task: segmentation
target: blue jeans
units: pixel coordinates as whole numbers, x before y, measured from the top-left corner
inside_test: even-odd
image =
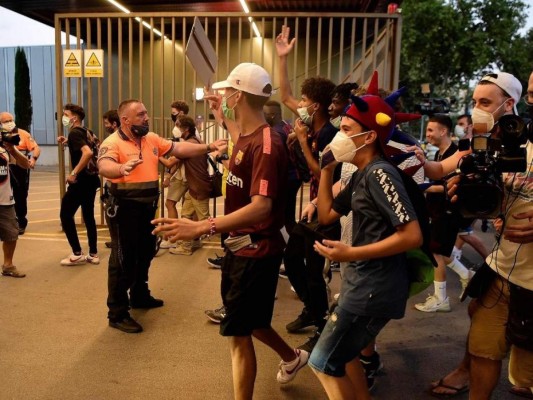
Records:
[[[390,319],[384,318],[357,315],[347,311],[337,306],[334,311],[330,316],[310,357],[308,363],[314,369],[327,375],[338,377],[343,377],[345,374],[345,364],[358,357],[360,353],[378,334]]]

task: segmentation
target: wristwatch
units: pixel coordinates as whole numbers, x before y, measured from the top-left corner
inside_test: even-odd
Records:
[[[77,172],[76,174],[73,170],[70,174],[72,176],[77,176]]]

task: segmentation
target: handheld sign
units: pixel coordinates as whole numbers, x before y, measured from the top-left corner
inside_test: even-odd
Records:
[[[198,18],[196,17],[188,40],[185,53],[199,77],[207,88],[209,89],[213,82],[213,78],[217,67],[217,57],[215,51],[208,38]]]

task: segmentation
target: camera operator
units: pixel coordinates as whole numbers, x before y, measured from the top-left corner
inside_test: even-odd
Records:
[[[472,320],[468,336],[467,351],[460,365],[441,380],[433,384],[432,394],[453,395],[467,390],[470,381],[470,399],[488,399],[498,383],[502,361],[510,351],[509,376],[515,391],[525,390],[525,395],[532,396],[533,378],[533,318],[531,305],[533,301],[533,210],[531,206],[533,199],[532,175],[533,143],[529,140],[526,145],[527,155],[527,169],[523,172],[503,174],[505,194],[502,206],[501,218],[496,219],[494,224],[500,234],[496,246],[472,280],[466,292],[473,298],[469,306],[469,313]],[[498,123],[503,115],[513,114],[521,95],[522,87],[519,81],[511,74],[499,72],[484,76],[476,87],[473,94],[473,110],[474,136],[481,131],[490,133],[492,138],[498,138],[502,132]],[[423,154],[419,149],[414,151],[423,164],[427,176],[438,178],[454,170],[462,155],[467,154],[470,150],[459,153],[441,162],[426,162]],[[452,196],[460,185],[456,176],[448,185]],[[528,95],[533,88],[533,82],[530,76]],[[527,98],[533,102],[533,95]]]
[[[15,210],[19,226],[19,235],[23,235],[28,224],[27,215],[27,200],[29,188],[30,176],[30,170],[34,168],[37,160],[40,155],[40,149],[39,147],[29,132],[16,126],[13,115],[8,112],[0,112],[0,124],[3,130],[8,132],[17,133],[20,139],[17,149],[27,156],[30,162],[30,169],[23,168],[15,164],[10,164],[11,182],[15,203]]]
[[[4,258],[2,266],[2,275],[18,278],[22,278],[26,276],[13,265],[13,258],[18,238],[18,225],[14,205],[14,200],[13,193],[10,181],[10,172],[9,163],[15,163],[21,167],[26,169],[30,168],[30,160],[16,148],[20,140],[20,138],[14,140],[14,135],[8,135],[2,132],[0,138],[0,240],[4,243],[2,244]]]

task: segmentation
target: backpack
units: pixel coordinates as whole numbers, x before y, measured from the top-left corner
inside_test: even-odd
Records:
[[[98,175],[98,158],[100,142],[98,138],[90,129],[83,127],[78,127],[86,132],[87,138],[87,143],[92,152],[92,156],[85,168],[85,172],[89,175]]]

